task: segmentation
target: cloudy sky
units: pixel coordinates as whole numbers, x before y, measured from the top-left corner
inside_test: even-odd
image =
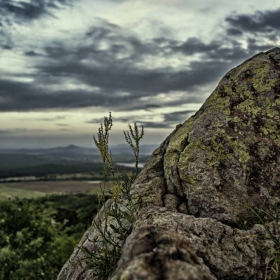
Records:
[[[37,147],[48,147],[73,144],[83,146],[93,146],[92,137],[96,132],[103,117],[111,110],[114,121],[113,143],[123,143],[122,129],[126,129],[127,123],[137,122],[145,126],[145,143],[159,144],[175,127],[197,111],[225,73],[255,53],[280,45],[280,1],[265,0],[234,0],[101,0],[0,0],[0,148]]]

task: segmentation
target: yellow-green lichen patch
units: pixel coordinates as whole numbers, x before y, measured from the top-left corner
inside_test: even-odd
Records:
[[[267,116],[271,118],[272,118],[278,122],[279,122],[280,119],[279,112],[275,110],[270,110],[267,112]]]
[[[244,151],[243,151],[239,153],[239,161],[243,163],[247,163],[248,162],[250,158],[250,154],[248,152]]]
[[[244,101],[236,106],[236,110],[237,109],[244,113],[248,114],[253,117],[254,117],[260,112],[261,108],[256,107],[255,104],[254,100],[249,98]]]
[[[273,139],[275,143],[279,148],[280,144],[280,134],[277,134],[275,138],[276,139]]]
[[[269,153],[270,149],[271,148],[267,145],[263,145],[263,143],[258,143],[258,151],[260,155],[260,156],[264,157]]]
[[[218,85],[223,88],[223,90],[227,96],[230,96],[230,102],[234,107],[237,106],[237,109],[243,112],[247,112],[248,114],[257,115],[261,110],[261,106],[257,106],[256,101],[259,102],[262,97],[260,94],[270,92],[273,88],[278,82],[278,79],[273,78],[268,78],[271,70],[270,66],[268,61],[251,61],[229,72],[230,80],[224,80]],[[247,69],[250,69],[250,75],[245,78],[242,76]],[[259,95],[256,99],[256,92]],[[219,99],[224,100],[224,97]]]
[[[184,148],[185,147],[188,136],[192,128],[194,120],[196,120],[193,118],[191,118],[183,124],[179,129],[171,138],[169,144],[167,148],[166,153],[167,154],[171,152],[176,151],[181,152]]]
[[[210,147],[205,145],[201,139],[199,139],[191,143],[187,146],[181,154],[178,164],[178,168],[180,176],[180,179],[184,181],[188,185],[193,185],[201,179],[197,176],[200,170],[209,168],[209,164],[208,160],[214,160],[210,150]]]
[[[226,133],[226,131],[222,129],[218,129],[213,135],[212,137],[211,146],[211,151],[212,157],[217,163],[221,161],[222,160],[228,159],[232,159],[233,157],[237,158],[240,162],[245,163],[250,159],[250,155],[248,151],[248,142],[250,142],[254,139],[249,138],[251,137],[240,139],[238,137],[234,137]]]
[[[162,206],[162,197],[164,190],[164,184],[163,179],[159,177],[155,177],[155,178],[147,183],[141,191],[142,192],[137,194],[138,198],[137,196],[138,201],[140,199],[143,205],[143,206],[152,205],[158,206]]]
[[[269,91],[276,84],[278,80],[274,78],[273,79],[269,78],[270,76],[271,69],[271,65],[270,61],[266,58],[261,60],[263,61],[253,60],[249,61],[246,63],[237,68],[238,72],[234,75],[235,79],[236,80],[240,79],[240,75],[250,69],[250,75],[248,75],[248,78],[257,92],[261,93]]]
[[[164,160],[164,175],[166,180],[167,186],[168,186],[173,183],[170,181],[172,171],[172,167],[177,165],[178,159],[179,159],[179,155],[183,150],[188,143],[189,138],[189,134],[191,131],[192,125],[193,127],[194,118],[191,118],[181,126],[177,132],[171,137],[170,141],[165,153]]]
[[[213,110],[216,111],[218,111],[225,116],[225,117],[230,115],[231,112],[229,107],[230,103],[230,101],[229,97],[222,97],[222,99],[218,89],[219,88],[219,84],[217,88],[213,93],[212,93],[208,99],[207,99],[202,108],[206,109],[205,110],[205,114]]]
[[[276,135],[278,130],[277,128],[277,124],[270,120],[267,120],[264,125],[264,126],[260,128],[260,130],[263,134],[268,136],[268,137],[272,139],[276,139]]]
[[[252,82],[254,87],[257,91],[261,93],[270,91],[272,87],[276,85],[278,81],[278,79],[268,79],[270,69],[269,64],[264,65],[260,63],[255,63],[255,67],[254,68],[256,75],[253,80]]]
[[[236,124],[245,122],[244,121],[244,120],[237,116],[236,116],[231,120]]]

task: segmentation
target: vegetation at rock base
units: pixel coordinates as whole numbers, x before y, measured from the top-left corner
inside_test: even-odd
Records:
[[[46,279],[51,280],[56,278],[61,268],[73,251],[73,249],[79,241],[83,232],[90,226],[93,214],[97,212],[97,206],[98,200],[96,195],[75,194],[71,195],[55,195],[32,199],[18,199],[11,201],[0,201],[0,280],[16,280],[21,279],[25,280]]]
[[[96,276],[100,279],[106,279],[114,270],[121,255],[121,250],[124,242],[131,231],[133,222],[135,222],[138,209],[141,202],[139,198],[135,200],[130,193],[131,186],[138,174],[139,152],[139,143],[144,135],[144,129],[142,125],[140,133],[136,122],[133,127],[129,124],[129,131],[124,131],[125,140],[132,149],[135,159],[135,173],[120,173],[115,170],[115,166],[108,146],[109,142],[109,133],[113,124],[111,113],[109,113],[109,118],[104,117],[104,123],[100,126],[97,137],[93,137],[96,145],[100,152],[103,164],[104,183],[101,187],[101,193],[99,197],[99,211],[93,222],[93,226],[99,234],[93,239],[87,238],[93,245],[94,251],[89,251],[84,245],[79,248],[84,252],[85,257],[80,260],[80,265],[86,269],[91,269],[94,276]],[[111,190],[112,196],[112,204],[108,207],[102,207],[106,203],[105,188],[105,184],[110,174],[113,179],[113,186]]]
[[[260,224],[264,226],[267,234],[269,238],[273,244],[273,247],[268,248],[265,244],[262,243],[262,236],[259,237],[259,243],[255,244],[256,248],[260,251],[263,256],[265,260],[265,280],[280,280],[280,221],[280,203],[271,203],[264,201],[262,205],[259,207],[256,206],[248,207],[245,213],[241,213],[238,217],[238,224],[241,229],[247,230],[252,228],[256,224]]]

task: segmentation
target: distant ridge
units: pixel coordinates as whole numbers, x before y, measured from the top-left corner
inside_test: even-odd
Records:
[[[58,149],[75,149],[84,148],[76,145],[69,145],[67,146],[59,146],[55,148]]]
[[[0,149],[0,153],[3,154],[18,154],[16,153],[25,154],[58,154],[62,153],[93,154],[99,154],[99,152],[97,148],[93,146],[94,147],[82,147],[75,145],[71,144],[67,146],[59,146],[51,148],[42,148],[28,149],[22,148],[16,149]],[[114,145],[110,146],[111,151],[113,154],[130,153],[132,152],[130,147],[126,144],[116,144],[118,145]],[[142,145],[140,148],[140,153],[143,154],[150,154],[158,147],[155,145]]]

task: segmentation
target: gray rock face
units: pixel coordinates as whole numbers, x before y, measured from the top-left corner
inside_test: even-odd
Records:
[[[264,260],[257,245],[261,235],[263,244],[270,248],[274,246],[263,226],[258,224],[247,230],[238,229],[238,216],[253,205],[260,207],[264,201],[271,203],[280,202],[280,48],[275,48],[270,51],[258,54],[227,73],[197,113],[183,124],[178,126],[152,155],[132,186],[131,193],[135,197],[141,197],[143,205],[129,237],[124,241],[122,254],[115,271],[109,279],[264,279]],[[79,249],[75,249],[74,253],[62,269],[57,279],[95,279],[90,270],[84,271],[77,261],[84,255]],[[80,242],[90,250],[94,250],[87,240],[98,233],[91,227]],[[279,224],[273,223],[273,230],[279,238]]]

